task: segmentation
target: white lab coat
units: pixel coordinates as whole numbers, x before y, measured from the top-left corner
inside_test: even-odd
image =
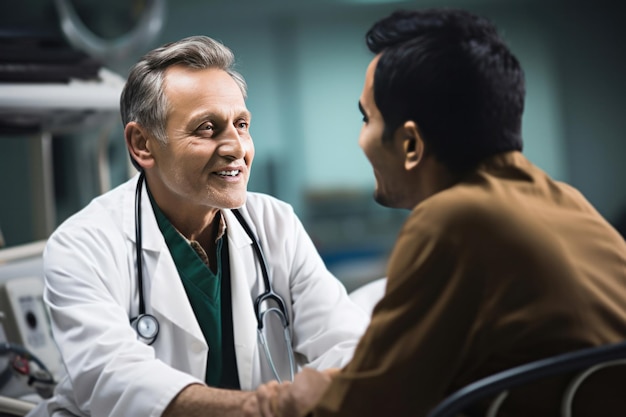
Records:
[[[157,317],[161,326],[158,338],[151,347],[139,342],[128,318],[137,316],[138,300],[135,248],[134,196],[137,176],[98,198],[62,224],[49,239],[44,255],[45,299],[50,308],[53,333],[61,352],[67,374],[60,380],[53,398],[41,404],[30,415],[71,415],[112,417],[159,416],[176,394],[187,385],[204,381],[207,355],[210,350],[198,325],[173,261],[157,223],[144,186],[142,202],[144,285],[149,296],[145,299],[147,311]],[[370,318],[349,299],[343,286],[325,267],[312,242],[290,206],[267,195],[248,192],[247,202],[241,210],[257,238],[265,255],[274,290],[284,298],[291,323],[292,345],[300,364],[317,368],[340,367],[348,362]],[[263,290],[261,270],[249,237],[229,210],[225,210],[230,259],[235,350],[241,389],[249,390],[272,378],[257,340],[257,323],[252,300]],[[274,361],[288,360],[283,356]]]

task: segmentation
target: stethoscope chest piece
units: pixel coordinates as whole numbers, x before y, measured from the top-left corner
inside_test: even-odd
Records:
[[[132,321],[131,325],[136,331],[138,340],[139,340],[148,345],[151,345],[155,341],[157,336],[159,332],[159,324],[157,320],[153,315],[149,314],[141,314]]]
[[[265,291],[254,300],[254,307],[257,318],[259,340],[263,348],[272,372],[277,380],[282,381],[278,372],[263,331],[264,319],[272,314],[278,316],[282,324],[290,370],[289,377],[292,381],[295,373],[295,361],[290,334],[288,310],[282,297],[273,290],[269,276],[267,264],[257,238],[240,212],[236,209],[231,210],[252,241],[252,246],[260,264]],[[135,196],[135,218],[137,285],[139,301],[139,315],[131,321],[131,325],[136,332],[137,339],[148,345],[154,344],[159,332],[159,324],[155,316],[146,313],[144,298],[142,249],[141,194],[145,175],[143,171],[139,174]],[[265,301],[271,301],[274,306],[262,311],[261,306]]]

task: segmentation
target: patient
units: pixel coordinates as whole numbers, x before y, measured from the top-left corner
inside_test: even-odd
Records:
[[[350,363],[332,376],[308,369],[298,375],[292,384],[267,383],[256,392],[266,416],[423,417],[449,393],[482,377],[530,361],[573,350],[621,341],[626,338],[626,242],[575,188],[551,178],[523,155],[521,129],[525,92],[523,68],[488,20],[461,10],[398,11],[374,24],[365,39],[374,56],[368,67],[359,104],[364,119],[358,142],[373,167],[376,184],[374,199],[384,206],[412,210],[390,256],[385,294],[374,310],[372,320]],[[511,417],[559,416],[556,399],[564,381],[551,380],[531,391],[513,392],[504,404],[500,415]],[[619,411],[615,404],[604,402],[593,406],[582,401],[580,415],[608,416]]]

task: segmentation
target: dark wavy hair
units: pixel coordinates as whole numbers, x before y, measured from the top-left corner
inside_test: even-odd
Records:
[[[382,53],[374,73],[374,98],[385,122],[384,140],[388,140],[396,129],[409,119],[415,121],[429,151],[453,172],[461,172],[472,168],[487,156],[507,150],[522,150],[521,124],[524,105],[525,89],[524,73],[518,61],[499,36],[494,25],[486,19],[462,10],[448,9],[430,9],[419,11],[399,10],[375,23],[366,34],[366,44],[374,54]]]

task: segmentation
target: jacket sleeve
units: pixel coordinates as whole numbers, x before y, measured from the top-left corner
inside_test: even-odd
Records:
[[[444,396],[467,351],[464,347],[471,342],[483,291],[473,265],[475,260],[469,247],[464,250],[458,246],[453,237],[447,236],[422,219],[413,218],[405,225],[390,259],[386,292],[383,298],[374,309],[371,323],[355,351],[354,359],[336,376],[312,415],[316,417],[347,415],[373,416],[398,415],[422,416]]]
[[[102,416],[159,416],[175,395],[187,385],[200,381],[167,365],[155,357],[154,349],[138,341],[129,321],[129,310],[135,285],[134,262],[127,257],[133,250],[106,215],[101,215],[97,224],[85,217],[74,219],[58,229],[49,240],[44,254],[45,300],[49,307],[53,334],[60,350],[67,376],[59,385],[57,394],[59,405],[69,401],[81,415]]]

